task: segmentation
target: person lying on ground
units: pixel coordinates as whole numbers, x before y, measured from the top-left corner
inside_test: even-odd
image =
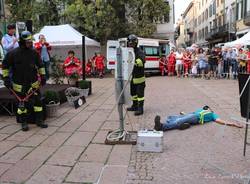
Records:
[[[159,115],[156,116],[154,122],[155,120],[155,124],[154,129],[158,131],[165,131],[174,129],[178,129],[183,130],[188,128],[192,125],[205,124],[203,123],[213,122],[213,121],[219,124],[237,127],[238,128],[242,128],[244,127],[240,124],[231,122],[227,122],[219,118],[219,116],[211,110],[211,108],[207,106],[205,106],[201,109],[199,109],[194,112],[188,113],[186,114],[182,113],[179,115],[175,115],[166,117],[163,123],[161,123],[161,119]]]

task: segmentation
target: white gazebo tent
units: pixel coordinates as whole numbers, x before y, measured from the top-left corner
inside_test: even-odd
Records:
[[[80,58],[82,61],[82,37],[83,35],[76,30],[70,25],[66,24],[64,25],[48,26],[44,26],[39,33],[35,34],[34,37],[36,41],[40,40],[38,38],[41,33],[45,36],[47,42],[52,46],[51,55],[51,56],[55,56],[59,59],[60,59],[64,60],[66,57],[69,50],[73,50],[75,53],[76,57]],[[86,59],[93,57],[94,53],[100,51],[100,43],[96,41],[85,36],[86,54]]]
[[[225,45],[223,46],[230,47],[241,46],[250,45],[250,32],[247,33],[247,34],[240,38],[234,41],[225,43]]]

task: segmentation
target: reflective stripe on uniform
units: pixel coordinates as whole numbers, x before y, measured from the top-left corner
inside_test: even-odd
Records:
[[[143,61],[139,58],[135,60],[137,61],[135,62],[138,67],[143,67]]]
[[[137,78],[133,78],[133,83],[135,84],[139,84],[145,82],[145,76],[143,77]]]
[[[13,83],[13,90],[17,92],[22,92],[22,85],[19,85],[15,83]]]
[[[3,69],[2,72],[2,74],[4,78],[9,76],[9,70],[7,69]]]
[[[39,68],[39,74],[44,75],[45,75],[45,68]]]
[[[208,110],[204,110],[200,112],[200,123],[203,124],[204,124],[204,117],[207,113],[208,114],[212,112]]]
[[[37,106],[32,107],[34,108],[34,112],[39,112],[43,111],[43,107]]]
[[[133,96],[132,95],[132,100],[135,101],[137,101],[137,95]]]
[[[40,83],[41,82],[37,81],[31,84],[32,89],[33,88],[38,89],[40,85]]]
[[[138,96],[138,102],[144,101],[144,97],[139,98]]]
[[[19,115],[23,114],[27,114],[27,109],[26,108],[22,110],[23,109],[18,108],[17,113]]]

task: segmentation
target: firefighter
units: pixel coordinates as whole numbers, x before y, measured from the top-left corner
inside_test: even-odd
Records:
[[[132,77],[130,87],[133,103],[131,107],[127,108],[128,111],[135,111],[135,115],[138,116],[143,114],[144,99],[145,79],[144,69],[145,61],[145,54],[137,47],[138,41],[138,40],[137,36],[133,35],[129,35],[127,39],[127,43],[128,47],[132,47],[134,48],[135,56],[135,62],[134,67],[132,73]]]
[[[28,31],[23,31],[19,38],[19,47],[8,53],[7,54],[3,61],[3,73],[4,85],[8,88],[13,90],[19,98],[25,98],[33,89],[35,92],[29,99],[23,103],[18,102],[17,111],[17,120],[21,125],[23,131],[28,131],[29,129],[27,121],[28,121],[28,116],[31,111],[35,112],[34,113],[35,119],[37,126],[43,128],[47,128],[48,126],[43,119],[43,110],[39,88],[41,85],[45,85],[46,81],[45,74],[45,69],[40,59],[39,54],[33,49],[32,34]],[[9,74],[10,69],[12,71],[12,75],[11,80]]]

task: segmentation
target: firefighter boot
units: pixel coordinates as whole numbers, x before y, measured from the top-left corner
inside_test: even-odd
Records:
[[[28,131],[29,129],[27,122],[23,122],[21,123],[22,131]]]
[[[143,115],[143,111],[144,113],[143,108],[144,107],[137,107],[139,108],[135,111],[134,115],[137,116]]]
[[[154,130],[155,129],[157,131],[162,131],[163,129],[163,125],[160,121],[160,119],[161,119],[159,115],[155,116],[154,122],[155,122]]]
[[[49,126],[44,122],[42,113],[37,113],[36,116],[36,125],[39,127],[43,128],[47,128]]]
[[[127,108],[127,111],[137,111],[138,108],[137,101],[133,101],[133,103],[131,107]]]

